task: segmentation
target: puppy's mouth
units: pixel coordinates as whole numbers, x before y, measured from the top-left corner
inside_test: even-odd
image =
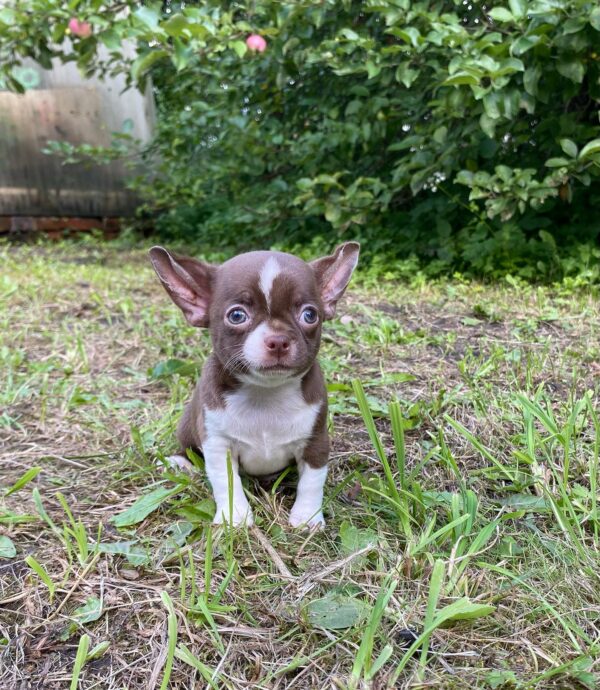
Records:
[[[270,375],[274,376],[279,375],[290,375],[295,372],[296,368],[288,365],[280,364],[276,364],[272,365],[268,365],[254,368],[256,372],[262,374],[269,376]]]

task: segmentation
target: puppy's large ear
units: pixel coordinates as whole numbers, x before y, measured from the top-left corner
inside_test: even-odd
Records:
[[[173,301],[182,311],[186,319],[191,325],[205,327],[209,326],[209,309],[212,291],[212,287],[216,266],[187,257],[173,256],[164,247],[156,246],[150,249],[149,253],[152,264],[165,289]]]
[[[358,242],[347,242],[338,246],[332,255],[320,258],[310,263],[314,271],[321,291],[321,295],[324,306],[324,314],[326,320],[334,317],[338,300],[342,297],[358,261],[360,246]]]

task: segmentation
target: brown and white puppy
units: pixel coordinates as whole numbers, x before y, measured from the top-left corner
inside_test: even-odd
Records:
[[[298,464],[299,478],[297,496],[289,517],[291,525],[323,526],[322,502],[329,450],[327,423],[327,394],[321,369],[316,359],[320,343],[322,322],[334,317],[337,303],[345,291],[358,260],[359,243],[348,242],[337,247],[333,254],[308,263],[290,254],[271,251],[257,251],[239,255],[218,266],[172,254],[160,246],[150,249],[151,261],[165,289],[191,325],[210,328],[213,351],[206,362],[192,398],[185,409],[177,431],[182,454],[170,458],[171,464],[186,465],[185,449],[192,448],[202,453],[216,504],[215,524],[229,520],[230,511],[226,457],[230,451],[233,470],[233,524],[253,524],[252,512],[242,487],[239,470],[257,476],[278,472],[294,461]]]

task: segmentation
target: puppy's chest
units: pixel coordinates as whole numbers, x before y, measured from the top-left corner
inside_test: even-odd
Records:
[[[307,404],[298,385],[274,390],[244,387],[226,396],[226,406],[217,410],[204,410],[207,436],[217,435],[228,439],[232,452],[239,460],[246,473],[260,475],[278,471],[300,456],[308,440],[312,435],[322,402]]]

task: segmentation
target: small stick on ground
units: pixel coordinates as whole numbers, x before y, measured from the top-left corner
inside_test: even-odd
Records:
[[[296,579],[283,561],[266,536],[255,524],[250,529],[251,533],[256,537],[275,565],[280,574],[287,579],[295,580]]]

